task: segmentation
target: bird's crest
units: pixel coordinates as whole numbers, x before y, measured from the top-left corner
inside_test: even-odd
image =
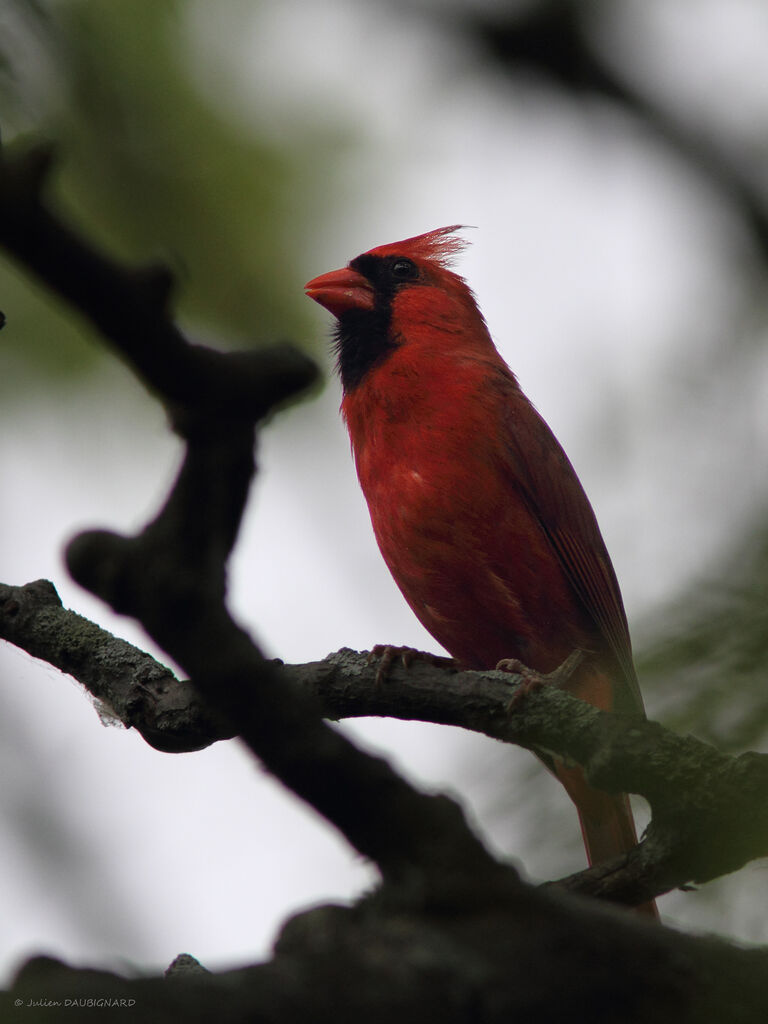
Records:
[[[406,256],[416,259],[432,260],[447,270],[457,257],[469,244],[465,239],[455,236],[456,232],[462,230],[466,225],[453,225],[440,228],[396,242],[383,245],[370,250],[370,255],[381,256]]]

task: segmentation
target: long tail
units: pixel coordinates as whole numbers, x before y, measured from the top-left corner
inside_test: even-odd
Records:
[[[594,789],[588,785],[580,768],[568,767],[558,762],[554,767],[554,771],[576,806],[589,865],[595,864],[618,856],[629,851],[637,842],[637,836],[628,796],[624,794],[610,794]],[[659,914],[654,900],[638,906],[637,910],[657,918]]]

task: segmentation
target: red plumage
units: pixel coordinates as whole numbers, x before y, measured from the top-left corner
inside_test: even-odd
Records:
[[[542,674],[552,671],[576,649],[587,655],[565,688],[600,708],[643,713],[620,590],[592,508],[565,453],[496,350],[470,289],[448,264],[465,244],[450,227],[369,250],[344,268],[310,281],[306,292],[338,317],[337,344],[344,395],[342,404],[360,480],[382,556],[411,608],[430,633],[465,667],[488,670],[504,659],[515,658]],[[598,792],[588,786],[580,769],[544,758],[576,802],[590,864],[617,855],[637,843],[627,797]]]

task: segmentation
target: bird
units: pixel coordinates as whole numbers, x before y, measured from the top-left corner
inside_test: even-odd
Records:
[[[617,578],[590,502],[564,450],[496,348],[471,289],[451,267],[466,244],[457,224],[367,250],[342,268],[311,279],[304,292],[335,316],[334,344],[342,391],[341,413],[349,433],[355,465],[380,552],[402,594],[420,622],[462,668],[481,670],[523,665],[540,680],[575,658],[578,664],[557,685],[602,710],[644,715],[625,611]],[[581,768],[541,751],[538,755],[562,782],[577,808],[589,865],[619,856],[637,845],[637,836],[627,795],[599,791],[588,784]],[[651,902],[641,909],[657,914]]]

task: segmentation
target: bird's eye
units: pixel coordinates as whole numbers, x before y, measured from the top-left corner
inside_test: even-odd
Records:
[[[418,275],[418,269],[414,263],[409,259],[403,258],[398,258],[391,264],[391,273],[393,278],[400,281],[407,280],[414,280]]]

